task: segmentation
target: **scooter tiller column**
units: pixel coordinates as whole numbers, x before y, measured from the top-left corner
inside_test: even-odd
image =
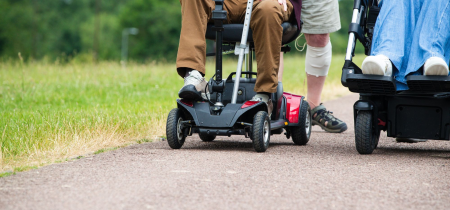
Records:
[[[237,67],[236,76],[233,90],[231,103],[236,105],[237,95],[241,74],[243,62],[245,51],[249,44],[247,42],[249,28],[253,4],[253,0],[248,0],[245,18],[244,22],[244,26],[241,40],[240,45],[236,47],[239,48],[239,57]]]

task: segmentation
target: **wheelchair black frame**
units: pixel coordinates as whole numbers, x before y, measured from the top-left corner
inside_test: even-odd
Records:
[[[376,0],[354,0],[353,14],[352,21],[349,27],[349,40],[344,65],[342,70],[341,83],[352,92],[360,93],[360,99],[354,105],[354,112],[355,132],[356,134],[356,120],[359,112],[364,111],[371,111],[373,127],[372,134],[375,135],[382,130],[387,131],[387,137],[414,138],[440,140],[450,140],[450,77],[440,76],[426,76],[416,75],[407,77],[408,83],[410,90],[406,91],[396,91],[395,77],[375,75],[364,75],[361,70],[352,60],[354,53],[357,40],[361,42],[365,48],[365,54],[370,55],[373,30],[375,25],[373,14],[369,9],[371,6],[375,11],[378,5]]]

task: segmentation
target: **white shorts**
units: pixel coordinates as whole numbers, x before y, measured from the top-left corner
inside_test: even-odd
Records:
[[[323,34],[335,32],[341,28],[340,18],[339,11],[339,5],[338,0],[303,0],[302,5],[301,18],[303,22],[302,33],[313,34]]]

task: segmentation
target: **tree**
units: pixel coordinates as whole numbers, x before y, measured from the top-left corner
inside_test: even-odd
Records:
[[[130,37],[130,46],[129,50],[130,54],[130,58],[135,59],[137,58],[142,60],[149,59],[157,59],[174,60],[176,56],[181,28],[181,8],[178,0],[167,0],[163,1],[157,0],[133,0],[125,4],[120,15],[121,27],[126,28],[135,27],[139,29],[139,34],[136,36]]]

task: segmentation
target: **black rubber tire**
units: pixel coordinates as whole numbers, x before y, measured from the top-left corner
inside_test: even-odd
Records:
[[[209,142],[213,141],[216,137],[216,135],[214,134],[200,134],[199,132],[199,136],[201,140],[205,142]]]
[[[374,144],[374,149],[377,149],[377,145],[378,147],[380,133],[378,133],[378,137],[376,139],[375,146]]]
[[[311,110],[307,101],[303,100],[300,107],[299,116],[299,125],[297,126],[290,127],[291,132],[292,140],[296,145],[306,145],[308,142],[310,138],[311,133],[312,121]]]
[[[258,152],[265,152],[267,149],[269,145],[270,141],[270,121],[268,113],[264,111],[258,111],[253,120],[252,133],[252,141],[254,149]]]
[[[172,149],[180,149],[183,145],[185,141],[186,136],[184,135],[183,131],[179,131],[178,128],[178,123],[183,120],[182,115],[181,117],[181,112],[182,111],[177,108],[173,108],[170,112],[167,119],[166,130],[167,141],[169,145]]]
[[[355,133],[355,142],[357,151],[361,154],[371,154],[374,150],[377,147],[380,135],[380,131],[373,125],[373,116],[371,111],[359,111],[356,118]]]

